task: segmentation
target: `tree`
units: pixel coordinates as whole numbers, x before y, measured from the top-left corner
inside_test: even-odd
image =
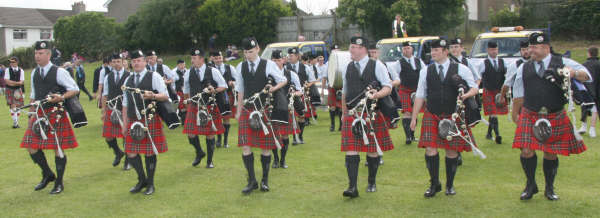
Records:
[[[276,38],[276,29],[279,17],[292,15],[291,9],[282,5],[281,1],[277,0],[207,0],[198,10],[198,15],[200,18],[201,27],[195,34],[201,36],[201,41],[207,40],[213,33],[219,33],[217,44],[222,46],[224,42],[231,43],[239,43],[244,37],[253,36],[261,43],[273,42]]]
[[[54,26],[54,33],[55,45],[62,51],[63,55],[68,57],[75,52],[85,57],[94,59],[98,59],[105,55],[109,54],[117,49],[118,45],[118,37],[117,32],[120,28],[113,18],[109,18],[98,12],[86,12],[77,15],[59,18]]]
[[[600,25],[600,1],[594,0],[571,0],[560,4],[554,8],[552,19],[552,34],[556,34],[571,37],[580,37],[590,39],[600,39],[600,29],[598,28]]]
[[[422,18],[420,23],[423,35],[436,35],[445,33],[449,30],[463,23],[464,19],[464,12],[463,5],[466,0],[419,0],[418,3]]]
[[[345,18],[343,25],[347,26],[350,24],[355,24],[361,27],[361,29],[368,31],[368,33],[377,39],[391,37],[392,33],[393,16],[389,9],[395,1],[393,0],[340,0],[336,12],[339,17]]]

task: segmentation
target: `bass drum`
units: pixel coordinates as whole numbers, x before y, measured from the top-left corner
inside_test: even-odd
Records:
[[[332,52],[329,58],[328,63],[328,83],[330,88],[341,89],[343,85],[342,70],[348,66],[351,61],[351,57],[349,51],[341,51],[337,50]]]

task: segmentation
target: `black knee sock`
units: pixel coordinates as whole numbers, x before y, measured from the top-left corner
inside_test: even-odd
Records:
[[[223,124],[224,128],[223,139],[223,145],[228,145],[228,136],[230,128],[231,125],[229,124]]]
[[[346,155],[346,159],[345,157],[347,171],[349,182],[349,188],[354,188],[357,186],[358,168],[360,161],[360,156],[358,155]]]
[[[146,168],[147,176],[147,185],[153,185],[154,181],[154,176],[156,168],[157,161],[157,157],[154,155],[150,156],[146,156],[145,159]]]
[[[211,139],[206,139],[207,149],[207,164],[210,163],[212,163],[214,153],[215,145],[215,139],[213,138]]]
[[[491,136],[492,132],[492,131],[494,127],[493,117],[490,116],[489,119],[489,123],[487,133],[488,136]]]
[[[341,109],[337,108],[336,111],[337,116],[338,114],[338,118],[339,124],[338,129],[341,129],[342,125],[342,114],[343,116]]]
[[[411,133],[410,125],[411,119],[409,118],[403,118],[402,121],[403,130],[404,130],[407,142],[408,140],[412,140]]]
[[[113,149],[114,154],[116,155],[120,153],[122,153],[122,151],[119,147],[117,141],[117,139],[114,139],[110,141],[107,141],[108,146]]]
[[[248,154],[250,155],[242,155],[243,162],[248,174],[248,183],[252,182],[256,182],[254,166],[254,158],[253,153]]]
[[[331,127],[334,127],[335,129],[335,123],[336,111],[334,110],[329,110],[330,119]]]
[[[199,137],[197,135],[192,138],[188,138],[190,144],[195,148],[196,154],[200,154],[204,153],[200,145]]]
[[[300,122],[298,123],[300,128],[300,132],[299,136],[301,140],[303,140],[303,136],[304,130],[306,123],[307,122]]]
[[[279,162],[279,154],[277,149],[272,149],[273,157],[274,162]]]
[[[439,179],[439,154],[434,155],[436,156],[429,156],[425,155],[426,165],[428,169],[430,176],[430,181],[432,185],[435,185],[440,184]]]
[[[266,183],[268,182],[268,176],[270,167],[271,157],[270,155],[268,156],[261,155],[262,173],[262,181]]]
[[[557,174],[557,170],[559,165],[559,161],[558,158],[554,160],[549,160],[544,158],[543,161],[543,167],[546,185],[546,190],[553,190],[554,186],[553,185],[555,178]]]
[[[374,184],[376,183],[376,179],[377,171],[379,166],[380,158],[379,156],[375,157],[371,157],[367,156],[368,168],[368,183],[370,184]]]
[[[534,154],[533,156],[528,158],[522,157],[520,157],[522,166],[527,179],[526,185],[529,186],[531,185],[535,185],[536,181],[535,180],[535,174],[537,166],[537,155]]]
[[[453,183],[455,175],[456,175],[458,163],[458,157],[452,158],[450,158],[446,156],[445,160],[446,168],[446,187],[449,188],[453,187]]]
[[[55,183],[58,184],[62,184],[63,180],[64,173],[66,169],[67,160],[67,156],[63,156],[63,158],[61,158],[57,156],[55,156],[55,160],[57,176]]]
[[[217,137],[217,142],[221,143],[222,141],[222,134],[218,134]]]
[[[135,170],[138,176],[138,180],[140,183],[144,183],[146,182],[146,178],[142,164],[141,157],[138,155],[137,154],[134,158],[128,157],[129,161],[129,163]]]
[[[282,148],[280,152],[281,152],[281,157],[280,162],[283,163],[285,162],[285,158],[286,156],[289,143],[289,137],[288,139],[284,139],[282,140],[283,142]]]
[[[31,158],[33,161],[35,163],[41,168],[43,177],[46,177],[54,175],[47,162],[47,160],[43,151],[42,150],[38,150],[36,153],[32,154],[30,154]]]
[[[496,136],[496,137],[500,136],[499,129],[499,124],[498,117],[493,117],[492,119],[494,123],[493,128],[494,132]]]

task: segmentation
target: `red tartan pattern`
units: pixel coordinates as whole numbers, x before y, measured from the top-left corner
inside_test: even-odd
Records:
[[[58,140],[62,149],[67,149],[79,147],[77,142],[69,120],[65,111],[62,112],[60,111],[61,117],[57,123],[57,117],[58,113],[50,113],[49,116],[50,122],[54,127],[56,129]],[[33,115],[29,120],[27,129],[20,145],[21,148],[42,149],[57,149],[56,144],[55,135],[49,132],[47,134],[47,140],[43,140],[42,138],[35,135],[33,131],[32,126],[35,120]],[[50,112],[51,108],[45,110],[46,114]],[[38,115],[42,116],[41,110],[38,110]]]
[[[426,148],[426,147],[442,149],[452,150],[460,152],[467,151],[471,151],[471,147],[466,141],[459,137],[453,137],[451,141],[446,140],[439,137],[439,133],[438,129],[439,121],[446,118],[450,118],[450,116],[438,116],[433,114],[428,111],[425,111],[423,118],[421,129],[421,135],[419,141],[418,147],[421,148]],[[469,133],[473,139],[473,143],[476,145],[470,127],[466,127]]]
[[[14,95],[16,88],[15,90],[8,88],[6,88],[5,91],[5,95],[8,107],[14,104],[17,106],[15,107],[22,107],[24,104],[23,94],[21,91],[21,96],[20,98],[16,98]]]
[[[103,124],[104,122],[102,136],[106,138],[123,138],[121,126],[118,123],[116,124],[113,123],[110,118],[112,113],[112,110],[106,110],[104,115]]]
[[[222,117],[217,106],[208,106],[207,108],[212,116],[212,122],[214,122],[217,131],[213,131],[211,122],[209,122],[203,126],[198,126],[196,123],[196,119],[198,108],[195,104],[188,104],[187,110],[183,132],[184,134],[203,135],[215,135],[224,133],[224,129]]]
[[[495,101],[495,96],[500,92],[498,91],[492,91],[485,89],[484,88],[482,96],[482,100],[484,111],[484,115],[488,116],[489,115],[504,115],[508,113],[508,105],[506,104],[502,107],[497,107]]]
[[[129,133],[130,126],[137,120],[129,120],[127,133],[125,140],[125,151],[128,153],[133,153],[154,154],[152,147],[152,144],[148,136],[141,140],[136,140],[132,139]],[[148,128],[151,136],[159,153],[163,153],[169,150],[168,149],[166,139],[163,133],[161,120],[159,116],[155,116],[152,120],[148,121]]]
[[[253,110],[248,110],[247,108],[243,108],[239,119],[238,138],[238,147],[247,146],[258,148],[271,150],[276,149],[276,145],[273,136],[273,132],[269,128],[269,132],[266,136],[262,130],[254,130],[250,127],[249,116]],[[277,131],[275,132],[275,136],[278,141],[281,138]],[[263,122],[267,122],[264,119],[263,117]]]
[[[352,116],[347,116],[348,112],[346,111],[342,119],[341,140],[341,151],[344,152],[348,151],[367,152],[377,152],[376,144],[374,138],[371,134],[367,133],[369,143],[365,145],[362,136],[355,136],[352,132],[352,122],[356,119]],[[391,139],[386,123],[384,116],[381,112],[377,112],[377,115],[373,125],[375,131],[375,135],[382,151],[388,151],[394,149],[394,146]]]

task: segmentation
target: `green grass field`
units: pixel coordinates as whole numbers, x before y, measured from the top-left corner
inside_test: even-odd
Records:
[[[463,166],[459,167],[455,182],[456,196],[448,197],[441,193],[432,199],[425,199],[422,194],[428,186],[429,177],[424,162],[424,150],[414,145],[404,145],[404,135],[401,129],[391,130],[396,149],[384,154],[385,165],[379,168],[377,193],[366,193],[367,168],[362,165],[365,160],[362,154],[358,181],[360,197],[355,199],[342,198],[341,192],[348,186],[344,161],[344,153],[340,152],[340,132],[329,132],[328,112],[319,111],[319,124],[307,127],[305,134],[306,145],[291,146],[288,155],[288,169],[271,169],[270,178],[271,191],[267,193],[257,191],[248,196],[243,196],[240,191],[246,183],[246,172],[241,161],[241,151],[237,146],[237,126],[234,121],[230,136],[230,149],[216,149],[214,160],[216,168],[191,167],[195,152],[180,129],[166,130],[169,152],[159,155],[155,182],[157,191],[152,197],[127,192],[137,181],[135,171],[122,171],[120,167],[111,167],[113,155],[101,136],[100,111],[94,107],[95,103],[81,97],[90,124],[75,131],[80,147],[65,151],[69,159],[65,179],[65,191],[57,196],[48,195],[50,188],[36,192],[32,188],[41,179],[40,170],[31,160],[27,152],[19,147],[25,128],[12,129],[8,109],[0,110],[0,138],[5,141],[0,148],[0,217],[99,217],[116,216],[157,217],[161,216],[246,217],[421,217],[429,216],[464,217],[598,217],[600,213],[599,153],[597,146],[600,140],[584,136],[588,149],[583,154],[560,158],[560,165],[555,187],[562,200],[550,203],[540,192],[530,201],[519,201],[519,195],[524,187],[525,179],[519,160],[519,150],[511,148],[515,127],[505,116],[500,118],[501,134],[505,138],[501,146],[483,138],[488,127],[481,123],[473,130],[479,146],[489,158],[483,160],[465,152]],[[544,187],[541,158],[539,153],[537,180],[540,189]],[[91,88],[92,71],[99,63],[86,64],[89,88]],[[444,161],[440,161],[440,180],[445,183]],[[172,68],[178,57],[170,57],[166,61]],[[255,165],[258,178],[261,173],[260,162],[256,160]],[[46,152],[53,171],[54,162],[50,152]],[[21,116],[21,126],[26,126],[26,117]],[[6,104],[3,96],[0,104]],[[257,158],[260,151],[254,150]]]

